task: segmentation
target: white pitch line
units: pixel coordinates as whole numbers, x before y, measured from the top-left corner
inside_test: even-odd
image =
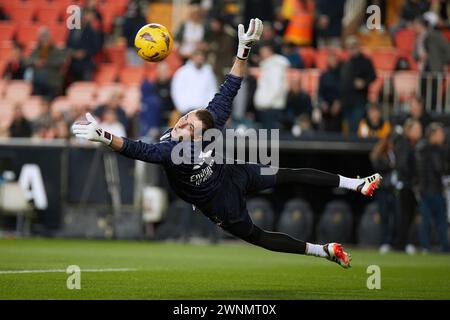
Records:
[[[19,274],[38,273],[66,273],[67,269],[43,269],[41,270],[0,270],[0,274]],[[108,268],[106,269],[81,269],[80,272],[122,272],[135,271],[138,269],[130,268]]]

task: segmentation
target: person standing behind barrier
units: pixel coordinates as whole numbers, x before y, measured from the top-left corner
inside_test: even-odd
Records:
[[[449,252],[448,231],[448,226],[446,206],[446,201],[443,193],[444,189],[442,179],[445,173],[445,151],[444,147],[445,137],[443,126],[438,123],[431,123],[426,130],[426,140],[420,142],[416,151],[416,162],[418,179],[418,183],[420,194],[420,205],[419,205],[421,217],[420,232],[420,243],[423,251],[427,253],[430,249],[430,222],[432,216],[434,219],[442,252]]]
[[[370,153],[370,159],[373,169],[380,173],[384,177],[375,196],[381,218],[382,236],[382,243],[380,247],[380,253],[386,253],[391,251],[396,223],[397,209],[395,187],[397,174],[395,170],[395,156],[393,143],[390,135],[388,135],[378,141]]]
[[[355,36],[351,36],[346,39],[346,46],[349,50],[350,56],[349,60],[343,64],[341,71],[341,86],[342,108],[344,119],[346,120],[348,127],[348,132],[351,134],[356,134],[359,122],[363,118],[368,98],[368,90],[369,86],[376,78],[375,70],[370,59],[365,56],[361,51],[359,41]]]
[[[267,43],[260,46],[259,53],[262,60],[260,64],[261,74],[257,82],[257,87],[254,97],[254,101],[258,123],[259,121],[263,129],[273,129],[281,127],[279,123],[281,119],[283,111],[286,107],[287,96],[288,94],[287,71],[290,62],[284,57],[278,54],[275,54],[273,47]]]
[[[394,146],[394,152],[396,160],[395,168],[398,174],[398,180],[396,186],[398,193],[399,217],[396,241],[396,247],[401,250],[405,249],[408,254],[415,254],[415,247],[411,244],[409,235],[410,227],[414,219],[417,203],[413,189],[415,181],[415,158],[414,151],[417,143],[422,136],[422,127],[419,121],[412,119],[407,119],[403,127],[403,134],[395,139]]]

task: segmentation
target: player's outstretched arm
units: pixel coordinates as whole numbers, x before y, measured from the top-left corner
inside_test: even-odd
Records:
[[[72,132],[76,137],[86,139],[95,142],[100,142],[110,147],[114,150],[125,156],[130,158],[152,163],[161,163],[165,161],[170,157],[171,145],[170,143],[160,143],[150,144],[139,141],[135,141],[116,136],[104,130],[90,113],[86,113],[86,120],[75,122],[72,128]]]
[[[210,111],[213,116],[216,128],[222,130],[232,111],[232,102],[239,89],[246,70],[246,61],[250,53],[251,48],[259,39],[262,33],[263,27],[262,21],[256,18],[251,20],[247,31],[246,33],[244,27],[241,23],[238,27],[238,38],[239,42],[237,55],[231,70],[227,76],[225,81],[221,86],[219,91],[208,105],[207,110]]]

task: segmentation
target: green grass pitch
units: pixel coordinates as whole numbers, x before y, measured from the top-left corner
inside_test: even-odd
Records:
[[[32,239],[28,240],[0,240],[0,299],[235,299],[446,299],[450,299],[450,256],[437,254],[409,256],[401,253],[379,255],[376,251],[352,249],[353,268],[346,270],[333,263],[319,258],[288,254],[276,253],[242,243],[223,243],[216,246],[146,242]],[[65,269],[70,265],[78,265],[81,269],[81,290],[67,290],[66,282],[69,275],[63,272],[47,273],[5,274],[4,270],[22,270]],[[369,290],[366,285],[368,265],[378,265],[381,270],[381,290]],[[83,269],[107,269],[112,268],[131,268],[136,270],[123,272],[83,272]]]

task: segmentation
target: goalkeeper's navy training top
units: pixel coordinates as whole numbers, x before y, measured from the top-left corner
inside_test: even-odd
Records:
[[[213,161],[194,161],[189,164],[175,164],[172,162],[171,155],[172,150],[177,144],[186,143],[190,144],[189,149],[194,150],[194,142],[180,142],[172,140],[171,135],[172,129],[168,129],[163,135],[158,143],[150,144],[139,141],[135,141],[124,138],[124,144],[120,154],[130,158],[152,163],[161,164],[165,169],[168,179],[170,185],[178,196],[187,202],[200,207],[213,198],[222,183],[224,176],[224,166],[227,164],[220,164]],[[232,102],[238,91],[242,82],[242,78],[228,74],[215,97],[211,100],[206,109],[212,114],[215,122],[215,128],[222,130],[232,111]],[[203,142],[200,151],[204,149],[207,144],[212,142]]]

